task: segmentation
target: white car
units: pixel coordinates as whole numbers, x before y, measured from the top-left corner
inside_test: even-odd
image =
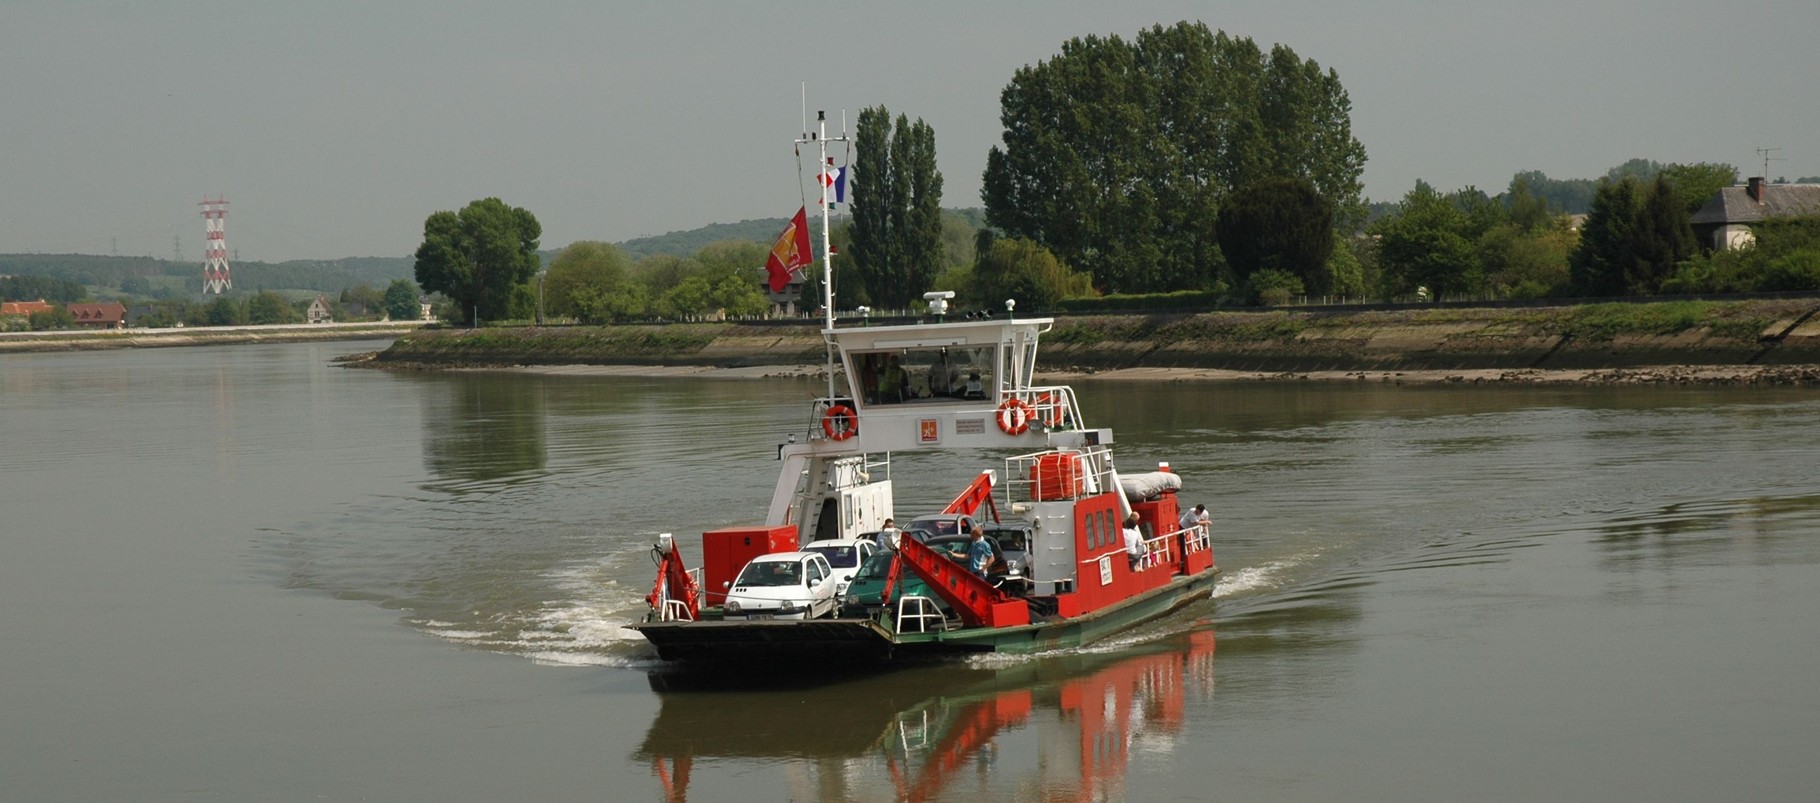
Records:
[[[818,553],[805,551],[768,554],[754,558],[744,567],[729,588],[724,605],[725,618],[766,619],[809,619],[832,615],[837,605],[836,584],[827,559]]]
[[[827,559],[836,582],[836,595],[844,594],[846,588],[865,561],[879,547],[874,541],[861,539],[828,539],[810,542],[803,547],[803,551],[821,554]]]

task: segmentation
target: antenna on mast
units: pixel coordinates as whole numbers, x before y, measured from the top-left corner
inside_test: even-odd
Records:
[[[829,397],[835,397],[833,329],[834,325],[834,295],[830,238],[830,194],[832,185],[827,147],[829,140],[826,135],[826,110],[817,110],[817,129],[813,132],[805,132],[804,137],[797,141],[800,167],[800,144],[816,143],[817,182],[820,188],[821,244],[823,267],[822,287],[823,291],[824,333],[827,355],[827,370]],[[834,141],[845,143],[849,140],[844,130]],[[805,125],[806,129],[806,91],[805,87]]]
[[[1772,159],[1771,153],[1782,150],[1782,147],[1760,147],[1755,150],[1759,155],[1763,157],[1763,171],[1761,175],[1764,183],[1769,183],[1769,163],[1772,161],[1784,161],[1787,159],[1778,157]]]

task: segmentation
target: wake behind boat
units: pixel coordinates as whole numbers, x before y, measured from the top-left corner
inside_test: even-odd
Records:
[[[656,547],[658,570],[645,621],[634,625],[665,660],[691,662],[777,662],[886,661],[957,653],[1046,651],[1094,642],[1210,594],[1218,572],[1205,525],[1178,527],[1178,478],[1163,463],[1153,471],[1123,477],[1114,463],[1112,430],[1089,427],[1071,387],[1032,384],[1039,338],[1053,326],[1052,318],[1015,318],[1010,300],[1003,319],[945,321],[949,293],[928,293],[930,321],[891,326],[835,325],[830,263],[823,257],[829,390],[812,403],[804,432],[777,447],[782,468],[763,524],[704,532],[699,566],[687,568],[680,543],[665,533]],[[935,449],[1018,453],[953,484],[962,490],[931,524],[961,530],[987,515],[1021,543],[994,543],[991,559],[968,562],[951,539],[877,536],[894,512],[891,454]],[[887,567],[881,605],[861,608],[842,598],[855,572],[832,564],[879,549],[867,566]],[[1132,549],[1122,530],[1135,513],[1143,547]]]

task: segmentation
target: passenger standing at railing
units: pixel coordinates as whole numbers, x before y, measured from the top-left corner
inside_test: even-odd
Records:
[[[1140,567],[1147,550],[1139,525],[1141,520],[1138,513],[1133,512],[1126,519],[1123,530],[1123,542],[1128,557],[1129,567],[1134,571]]]
[[[1185,538],[1191,539],[1208,534],[1210,525],[1210,517],[1204,504],[1197,504],[1190,510],[1183,513],[1179,520],[1180,529],[1189,532],[1185,533]]]

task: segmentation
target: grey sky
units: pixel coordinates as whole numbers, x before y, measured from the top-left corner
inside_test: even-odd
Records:
[[[1734,7],[1702,2],[1224,2],[804,3],[454,2],[112,2],[0,0],[0,251],[171,256],[175,236],[188,260],[200,260],[203,197],[228,197],[227,244],[248,261],[410,255],[427,214],[491,195],[530,210],[543,222],[545,248],[588,238],[615,241],[720,222],[790,215],[800,200],[790,143],[801,131],[800,87],[836,121],[874,104],[927,121],[935,130],[946,207],[976,206],[986,151],[999,140],[998,95],[1018,67],[1053,57],[1065,39],[1196,19],[1267,47],[1279,42],[1339,73],[1352,101],[1354,133],[1367,148],[1366,195],[1395,200],[1421,178],[1446,191],[1470,184],[1496,193],[1517,170],[1538,169],[1558,178],[1593,177],[1628,158],[1734,163],[1748,176],[1761,170],[1755,147],[1780,147],[1771,176],[1820,176],[1819,2],[1774,0]]]

